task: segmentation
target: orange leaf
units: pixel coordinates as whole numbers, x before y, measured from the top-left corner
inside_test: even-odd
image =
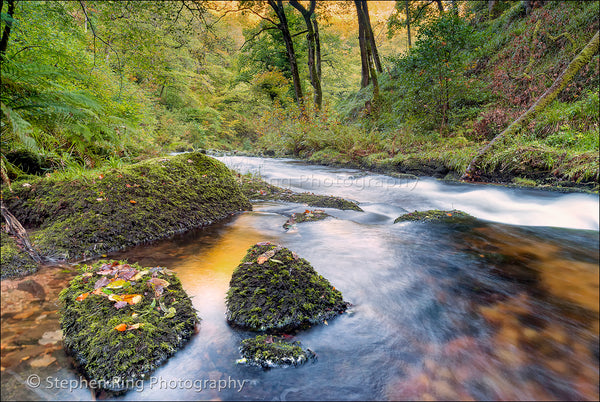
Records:
[[[126,331],[128,327],[127,326],[126,324],[122,323],[114,327],[114,329],[121,332]]]
[[[80,295],[76,298],[76,301],[82,301],[86,299],[89,295],[89,292],[85,292],[87,293],[84,293]]]
[[[131,305],[137,304],[138,303],[142,300],[143,296],[139,294],[125,294],[127,295],[122,295],[122,300],[126,302]]]
[[[138,202],[134,200],[130,200],[131,205],[132,204],[136,204]]]
[[[447,213],[447,216],[451,217],[453,215],[451,213]]]

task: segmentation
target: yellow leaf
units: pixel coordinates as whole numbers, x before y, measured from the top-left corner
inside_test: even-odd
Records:
[[[113,289],[121,288],[128,282],[122,279],[117,279],[106,286],[106,288]]]
[[[124,301],[122,296],[120,295],[114,294],[110,294],[108,297],[109,300],[114,301]]]
[[[136,281],[140,279],[145,275],[149,273],[149,271],[148,270],[145,270],[138,272],[136,275],[131,278],[132,281]]]

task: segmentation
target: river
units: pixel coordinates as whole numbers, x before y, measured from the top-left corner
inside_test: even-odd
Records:
[[[256,202],[253,210],[190,233],[109,256],[147,265],[163,265],[176,270],[202,319],[200,333],[145,382],[136,383],[136,388],[116,400],[192,400],[196,399],[259,400],[492,400],[598,400],[599,273],[598,196],[482,185],[447,183],[433,179],[369,174],[357,170],[308,165],[294,160],[227,156],[217,158],[236,170],[258,174],[269,183],[296,190],[339,196],[357,201],[364,212],[325,209],[332,217],[322,221],[302,223],[287,232],[281,226],[291,214],[308,208],[301,204]],[[230,328],[225,321],[225,295],[233,271],[252,243],[269,240],[289,248],[305,258],[354,305],[349,311],[323,325],[300,332],[294,337],[317,354],[317,359],[301,366],[266,370],[236,364],[240,341],[252,334]],[[70,366],[59,341],[56,295],[74,273],[71,267],[48,267],[26,279],[2,282],[2,399],[87,400],[92,396]],[[480,219],[475,224],[461,225],[409,222],[392,224],[401,213],[428,209],[460,209]],[[44,295],[30,283],[22,285],[27,280],[42,284]]]

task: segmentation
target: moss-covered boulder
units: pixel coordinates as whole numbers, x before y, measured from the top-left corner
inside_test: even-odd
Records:
[[[0,252],[0,267],[1,279],[23,276],[30,274],[36,271],[38,267],[36,262],[23,250],[19,247],[15,240],[2,230],[0,230],[0,243],[1,247]]]
[[[61,303],[60,318],[66,352],[73,356],[83,374],[90,380],[94,380],[99,388],[114,392],[121,392],[133,387],[135,381],[146,378],[157,367],[184,345],[195,332],[199,320],[190,300],[176,275],[168,269],[159,267],[143,268],[136,264],[128,264],[116,261],[101,261],[92,266],[83,265],[82,273],[73,279],[67,288],[60,293],[59,298]]]
[[[298,213],[293,213],[289,219],[283,224],[283,228],[287,230],[297,223],[317,221],[322,220],[330,216],[330,215],[326,214],[323,210],[305,210],[304,212]]]
[[[293,366],[305,363],[310,358],[315,356],[311,351],[302,349],[299,341],[290,342],[282,337],[270,335],[259,335],[255,337],[243,340],[240,349],[242,359],[238,360],[238,364],[247,364],[267,368]]]
[[[432,222],[455,223],[463,223],[473,221],[475,218],[471,215],[459,210],[441,211],[443,210],[428,210],[426,211],[416,211],[404,214],[395,219],[394,223],[409,221]]]
[[[307,261],[288,249],[265,241],[252,246],[233,273],[226,299],[227,309],[227,319],[230,324],[254,331],[289,331],[320,323],[345,311],[349,304],[342,299],[342,294],[331,285],[327,280],[317,273]]]
[[[241,188],[244,194],[251,200],[270,201],[281,201],[306,204],[310,206],[322,208],[333,208],[343,210],[348,210],[363,211],[356,203],[339,197],[320,195],[306,192],[300,193],[296,193],[289,189],[285,189],[268,183],[255,175],[249,174],[241,175],[236,173]]]
[[[46,177],[25,183],[15,183],[13,193],[3,192],[5,205],[27,229],[38,229],[30,238],[43,256],[61,259],[75,259],[99,255],[122,248],[162,238],[214,222],[238,211],[251,209],[251,205],[241,191],[233,175],[223,163],[199,153],[190,153],[169,157],[151,159],[132,165],[70,180]]]

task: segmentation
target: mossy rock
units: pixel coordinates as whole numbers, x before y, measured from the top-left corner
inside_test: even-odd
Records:
[[[232,325],[255,331],[269,331],[273,330],[286,331],[304,328],[320,323],[345,311],[349,304],[343,300],[341,292],[335,289],[327,280],[317,273],[307,261],[286,248],[267,242],[252,246],[233,273],[226,299],[227,309],[227,320]]]
[[[58,259],[76,259],[96,256],[130,246],[168,237],[187,230],[209,224],[239,211],[251,209],[251,205],[241,191],[233,175],[223,163],[199,153],[188,153],[170,157],[150,159],[133,165],[71,180],[63,180],[50,177],[39,178],[23,185],[15,184],[13,193],[3,192],[5,205],[27,229],[38,229],[31,237],[33,244],[44,257]]]
[[[305,210],[304,212],[298,213],[293,213],[289,219],[283,224],[283,228],[287,230],[295,224],[305,222],[310,222],[322,220],[330,216],[322,210]]]
[[[459,210],[444,211],[440,210],[429,210],[427,211],[416,211],[404,214],[395,219],[394,223],[409,221],[432,222],[455,223],[463,223],[475,220],[475,218],[469,214]]]
[[[281,188],[268,183],[260,178],[250,174],[241,175],[236,173],[241,188],[244,194],[251,200],[272,201],[281,201],[306,204],[313,207],[328,208],[333,208],[343,210],[352,210],[361,212],[363,211],[356,203],[339,197],[320,195],[306,192],[300,193],[293,192],[292,190]]]
[[[292,366],[296,366],[305,363],[309,358],[314,357],[314,353],[307,350],[302,349],[299,341],[290,342],[280,337],[269,335],[259,335],[255,337],[243,340],[240,349],[242,359],[238,360],[238,364],[246,364],[268,368]]]
[[[83,265],[81,274],[73,279],[67,288],[60,293],[59,298],[61,303],[60,320],[66,352],[73,356],[81,372],[90,380],[96,381],[98,388],[118,393],[133,387],[135,381],[145,378],[186,343],[195,332],[199,320],[189,298],[176,275],[165,267],[143,268],[136,264],[128,264],[116,261],[101,261],[91,266]]]
[[[1,245],[0,254],[0,267],[1,279],[18,277],[30,274],[36,272],[38,268],[37,263],[24,251],[18,246],[15,240],[2,230],[0,232],[0,241]]]

